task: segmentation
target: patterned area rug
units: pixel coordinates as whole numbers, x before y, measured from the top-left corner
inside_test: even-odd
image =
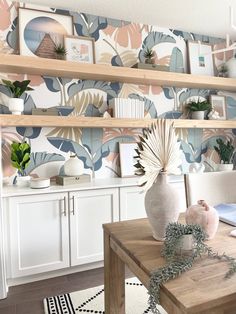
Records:
[[[46,298],[44,300],[44,304],[45,314],[75,314],[84,312],[89,313],[104,313],[104,291],[103,286],[100,286],[88,289],[74,292],[57,296]],[[126,280],[126,314],[142,314],[151,313],[151,312],[148,306],[148,296],[146,288],[135,278],[130,279]],[[167,314],[164,310],[160,307],[161,313]]]

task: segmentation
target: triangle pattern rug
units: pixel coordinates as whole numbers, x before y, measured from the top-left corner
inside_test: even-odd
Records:
[[[61,295],[45,298],[44,303],[45,314],[66,314],[89,313],[96,313],[101,314],[105,313],[104,310],[104,287],[103,285],[92,288]],[[130,279],[126,280],[126,314],[151,314],[151,311],[148,305],[148,296],[146,288],[141,284],[139,280],[135,278]],[[167,314],[162,307],[158,307],[162,314]]]

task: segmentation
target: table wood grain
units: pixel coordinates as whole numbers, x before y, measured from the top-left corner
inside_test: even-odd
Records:
[[[124,265],[125,263],[147,288],[151,272],[167,263],[161,256],[161,251],[163,243],[153,239],[147,218],[108,224],[107,224],[104,225],[105,277],[105,291],[106,313],[113,314],[125,314],[124,276]],[[183,313],[190,314],[236,314],[236,274],[229,279],[225,279],[224,276],[228,269],[228,264],[205,256],[196,261],[192,269],[183,274],[179,277],[164,284],[161,290],[161,304],[169,314],[178,314]],[[225,253],[236,258],[236,238],[229,236],[229,232],[235,228],[224,223],[220,223],[218,231],[215,238],[206,243],[220,254]],[[113,302],[113,309],[110,307]]]

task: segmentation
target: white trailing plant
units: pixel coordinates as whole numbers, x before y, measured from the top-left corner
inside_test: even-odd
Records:
[[[139,182],[140,185],[143,186],[146,191],[151,187],[156,180],[158,175],[162,172],[168,174],[172,174],[177,175],[181,173],[179,166],[181,165],[180,150],[180,143],[177,138],[173,124],[169,120],[163,119],[157,119],[151,126],[151,127],[143,129],[143,136],[140,136],[140,141],[136,150],[138,156],[136,156],[137,162],[135,166],[137,168],[136,173],[137,175],[141,175],[142,177]]]
[[[177,223],[170,223],[166,230],[166,236],[163,247],[162,251],[162,255],[166,260],[167,262],[166,266],[160,268],[152,272],[149,285],[149,303],[152,313],[156,314],[160,314],[160,312],[155,305],[160,303],[160,291],[161,285],[169,280],[177,277],[192,267],[195,260],[205,254],[207,254],[209,258],[212,258],[228,262],[229,266],[229,269],[225,275],[225,279],[231,277],[236,271],[236,259],[225,254],[225,253],[221,255],[213,251],[211,247],[204,243],[207,235],[199,225],[185,225]],[[186,255],[182,254],[181,256],[179,253],[181,237],[187,234],[192,234],[194,241],[194,245],[192,250]]]

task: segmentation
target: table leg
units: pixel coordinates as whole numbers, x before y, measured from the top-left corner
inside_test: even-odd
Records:
[[[104,278],[105,300],[105,314],[125,314],[125,266],[119,257],[112,249],[110,246],[110,236],[104,230]]]

